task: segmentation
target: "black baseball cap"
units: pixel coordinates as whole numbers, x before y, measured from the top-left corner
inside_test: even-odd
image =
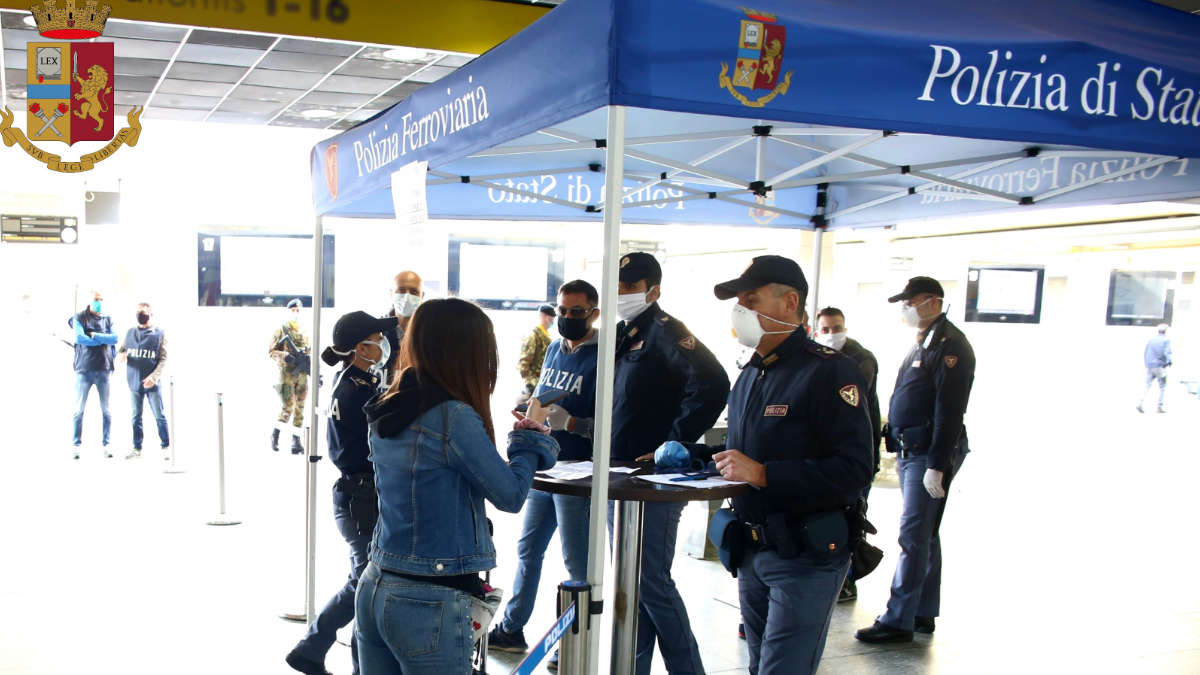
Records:
[[[802,270],[796,262],[786,257],[775,255],[756,256],[752,262],[738,278],[718,284],[713,288],[717,299],[724,300],[734,297],[739,293],[759,288],[770,283],[779,283],[796,289],[802,296],[807,297],[808,285]]]
[[[924,276],[918,276],[909,279],[903,290],[899,293],[888,298],[888,303],[894,303],[900,301],[908,300],[918,295],[928,293],[940,298],[944,298],[944,291],[940,283],[936,280],[930,277]]]
[[[619,281],[623,283],[635,283],[643,279],[647,280],[649,285],[661,283],[662,273],[661,266],[652,254],[641,252],[632,252],[621,257],[619,264]]]
[[[542,304],[539,308],[539,312],[552,317],[556,317],[556,310],[552,305],[548,304]]]
[[[340,361],[359,343],[374,333],[394,330],[397,324],[394,317],[377,318],[363,311],[356,311],[344,315],[337,320],[333,332],[333,344],[322,351],[322,358],[328,365],[333,365]]]

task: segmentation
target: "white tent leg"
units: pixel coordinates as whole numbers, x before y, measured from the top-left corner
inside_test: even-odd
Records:
[[[320,334],[323,291],[323,221],[321,216],[316,216],[314,230],[314,279],[313,312],[311,344],[312,367],[309,379],[309,418],[306,463],[307,492],[306,507],[306,572],[305,607],[306,623],[311,624],[315,618],[315,579],[316,499],[318,444],[320,421],[318,416],[320,381]]]
[[[591,598],[597,602],[604,597],[603,588],[606,548],[608,484],[612,430],[612,416],[616,337],[612,327],[616,325],[616,306],[624,166],[625,107],[611,105],[608,109],[608,124],[606,158],[606,189],[604,209],[604,243],[601,294],[600,339],[597,374],[593,461],[594,465],[591,498],[587,581],[591,587]],[[597,675],[599,664],[600,615],[590,616],[590,611],[580,610],[580,622],[590,620],[592,628],[584,654],[583,672],[587,675]]]
[[[810,324],[815,321],[816,315],[820,308],[819,301],[821,267],[822,263],[822,253],[824,230],[823,228],[818,228],[814,230],[813,246],[814,244],[813,258],[809,296],[811,300],[809,315]]]

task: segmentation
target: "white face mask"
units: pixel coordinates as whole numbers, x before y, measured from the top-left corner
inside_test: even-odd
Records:
[[[841,351],[845,344],[847,339],[847,335],[845,331],[826,334],[818,334],[815,338],[816,342],[836,351]]]
[[[921,319],[918,308],[924,305],[934,298],[931,297],[915,305],[910,305],[906,302],[902,304],[900,309],[903,322],[908,326],[912,328],[919,328]]]
[[[411,317],[417,307],[420,303],[420,296],[403,293],[395,293],[393,296],[393,307],[397,315],[405,318]]]
[[[632,320],[638,316],[648,308],[652,303],[646,301],[650,288],[646,293],[638,292],[620,295],[618,296],[616,312],[619,319],[627,322]]]
[[[376,346],[380,349],[381,354],[378,360],[371,363],[370,372],[381,372],[390,358],[391,354],[391,349],[390,344],[386,338],[378,342],[372,341],[364,341],[364,343]]]
[[[764,335],[783,334],[793,332],[789,330],[777,331],[764,331],[758,318],[758,313],[739,304],[734,304],[732,312],[732,324],[735,335],[739,342],[748,348],[756,348]],[[796,328],[801,328],[796,324],[792,324],[767,317],[773,322]]]

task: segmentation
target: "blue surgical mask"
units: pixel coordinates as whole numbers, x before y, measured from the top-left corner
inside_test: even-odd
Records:
[[[91,309],[93,313],[100,314],[102,310],[102,301],[97,299],[92,301],[91,305]]]

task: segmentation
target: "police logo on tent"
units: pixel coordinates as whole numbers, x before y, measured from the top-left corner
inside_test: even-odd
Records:
[[[750,107],[763,107],[779,94],[786,94],[794,71],[782,72],[783,59],[786,42],[786,28],[777,22],[777,16],[771,13],[743,8],[748,18],[741,21],[735,65],[732,80],[729,75],[729,65],[723,61],[718,83],[743,105]],[[765,90],[769,92],[753,101],[738,89],[754,90]]]

